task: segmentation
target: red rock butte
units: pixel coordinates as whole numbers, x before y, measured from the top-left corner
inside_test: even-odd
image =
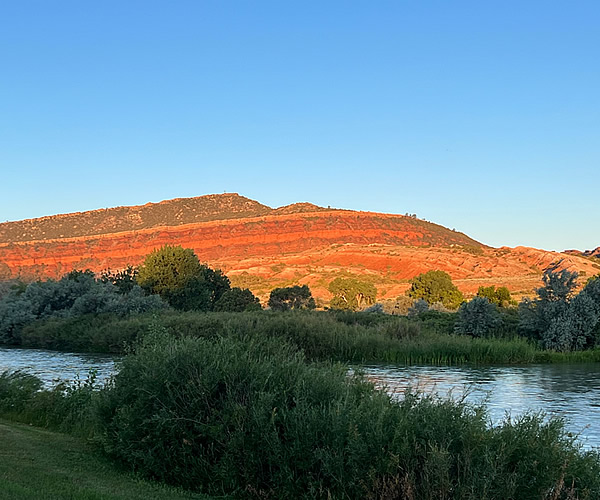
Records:
[[[379,298],[393,298],[404,293],[409,286],[408,281],[421,272],[440,269],[448,272],[461,290],[472,295],[480,285],[506,286],[516,295],[530,294],[539,285],[543,269],[556,262],[585,276],[600,273],[600,261],[593,252],[551,252],[530,248],[488,247],[459,232],[410,216],[325,208],[308,203],[299,203],[275,209],[236,194],[223,194],[170,200],[138,206],[112,208],[38,218],[0,224],[0,279],[56,278],[73,269],[118,270],[130,265],[139,265],[150,251],[167,244],[192,248],[201,260],[212,267],[223,269],[235,285],[249,288],[264,300],[273,287],[307,283],[316,297],[328,300],[327,284],[337,276],[356,276],[376,284]]]

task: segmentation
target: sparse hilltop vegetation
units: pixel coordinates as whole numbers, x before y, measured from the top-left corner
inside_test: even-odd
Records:
[[[225,273],[234,287],[247,288],[265,304],[274,288],[309,285],[316,302],[328,303],[333,297],[328,285],[337,278],[356,279],[373,284],[378,289],[378,299],[391,299],[404,294],[415,276],[428,271],[443,271],[448,273],[459,290],[467,296],[475,294],[480,286],[506,287],[519,299],[541,285],[542,270],[561,259],[565,268],[590,276],[600,273],[600,263],[593,258],[526,248],[489,248],[464,234],[418,218],[414,215],[397,215],[324,208],[305,202],[275,209],[236,194],[224,194],[172,200],[135,207],[120,207],[0,224],[0,279],[16,279],[59,278],[73,269],[89,269],[97,273],[107,269],[124,269],[129,265],[138,266],[150,250],[169,245],[193,249],[202,262]]]

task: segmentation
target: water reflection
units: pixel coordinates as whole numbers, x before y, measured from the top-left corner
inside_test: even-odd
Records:
[[[44,383],[48,387],[54,384],[56,380],[74,381],[78,376],[81,380],[86,379],[90,370],[97,370],[97,382],[103,382],[115,372],[115,361],[114,357],[109,356],[60,352],[32,349],[0,348],[0,374],[6,370],[20,370],[38,376]]]
[[[471,403],[485,404],[492,422],[498,422],[507,414],[517,416],[527,411],[543,411],[550,415],[562,417],[568,420],[567,426],[570,431],[580,434],[584,447],[600,447],[600,363],[568,365],[539,365],[519,367],[469,367],[391,366],[371,365],[363,367],[369,379],[398,397],[409,387],[417,388],[423,392],[458,398],[463,397]]]
[[[539,365],[519,367],[462,367],[396,366],[371,365],[362,367],[370,379],[399,397],[407,387],[417,388],[424,392],[457,398],[464,397],[467,401],[477,404],[485,403],[492,422],[499,422],[506,413],[516,416],[529,410],[544,411],[548,414],[568,418],[568,430],[580,434],[582,443],[587,447],[600,447],[600,363],[590,364],[558,365]],[[115,358],[108,356],[57,352],[34,349],[16,349],[0,348],[0,373],[6,370],[22,370],[40,377],[48,387],[58,379],[72,381],[78,376],[84,380],[91,369],[97,370],[99,383],[105,380],[115,372]]]

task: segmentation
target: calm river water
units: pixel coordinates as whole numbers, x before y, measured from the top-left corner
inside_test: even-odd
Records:
[[[0,373],[6,370],[14,371],[19,370],[38,376],[48,386],[52,386],[57,380],[72,381],[78,377],[82,380],[86,379],[90,370],[97,370],[97,382],[102,382],[115,372],[115,358],[110,356],[61,352],[33,349],[0,348]]]
[[[388,366],[380,365],[363,367],[369,379],[389,391],[400,396],[406,388],[413,387],[423,392],[458,398],[466,394],[466,401],[478,404],[484,402],[492,422],[499,422],[507,412],[515,417],[529,410],[543,411],[548,415],[566,417],[568,431],[580,434],[580,440],[586,448],[600,446],[600,363],[587,364],[568,364],[491,367],[470,367]]]
[[[499,422],[507,412],[514,416],[530,410],[544,411],[549,415],[563,416],[568,420],[567,429],[578,434],[585,447],[600,447],[600,363],[597,364],[547,365],[492,367],[450,367],[370,365],[362,367],[369,378],[379,386],[401,397],[404,390],[410,386],[424,392],[457,398],[466,393],[466,401],[486,404],[492,422]],[[73,380],[78,376],[84,380],[91,369],[97,370],[99,383],[115,372],[114,357],[97,355],[68,353],[31,349],[12,349],[0,348],[0,373],[6,370],[22,370],[38,376],[50,387],[57,379]]]

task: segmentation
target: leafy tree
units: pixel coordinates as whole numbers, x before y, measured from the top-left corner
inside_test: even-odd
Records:
[[[451,309],[457,309],[464,299],[463,295],[453,283],[449,274],[443,271],[430,271],[420,274],[411,280],[411,287],[406,294],[414,299],[423,299],[430,305],[441,303],[445,307]]]
[[[149,254],[138,272],[137,281],[147,292],[159,295],[175,308],[183,310],[211,310],[224,293],[230,289],[230,280],[219,270],[214,270],[207,266],[200,263],[192,249],[185,249],[180,246],[165,246]]]
[[[355,278],[344,278],[338,277],[330,283],[328,289],[334,296],[330,302],[331,308],[335,309],[358,310],[371,305],[375,303],[376,296],[377,292],[376,288],[373,284],[361,281]]]
[[[490,303],[487,297],[474,297],[471,301],[462,303],[458,311],[458,318],[455,327],[455,332],[476,337],[484,337],[489,335],[491,331],[499,325],[501,320],[496,304]]]
[[[129,293],[137,284],[136,277],[137,279],[138,270],[132,266],[127,266],[125,270],[115,271],[107,270],[102,272],[100,280],[105,283],[110,283],[117,287],[120,293]]]
[[[146,256],[143,264],[138,271],[137,280],[138,284],[144,289],[151,293],[163,296],[185,287],[191,279],[196,278],[202,274],[202,266],[192,249],[175,246],[164,245],[163,247],[156,249]]]
[[[113,313],[122,316],[162,309],[168,306],[159,296],[146,296],[138,285],[134,285],[129,292],[124,293],[111,283],[96,279],[92,271],[72,271],[58,280],[38,281],[22,287],[17,287],[0,300],[0,342],[9,343],[17,343],[20,332],[24,326],[34,321],[54,317],[72,317],[88,314]]]
[[[219,299],[215,302],[214,309],[216,311],[221,311],[240,312],[262,310],[259,299],[248,289],[244,289],[235,287],[223,293]]]
[[[544,286],[536,290],[537,297],[532,300],[526,299],[519,305],[520,324],[521,332],[527,336],[540,341],[545,348],[563,351],[580,350],[594,345],[600,319],[600,280],[590,280],[579,294],[575,294],[577,274],[566,269],[558,270],[559,263],[545,270],[543,277]]]
[[[476,297],[482,297],[487,298],[489,302],[496,305],[500,307],[507,307],[510,305],[516,305],[516,302],[512,298],[510,292],[507,287],[501,287],[497,288],[493,285],[488,287],[480,286],[477,293]]]
[[[418,299],[413,301],[412,305],[408,308],[407,315],[411,317],[417,316],[428,311],[429,311],[429,304],[423,299]]]
[[[9,295],[0,302],[0,343],[11,344],[17,343],[18,336],[22,328],[36,319],[36,317],[28,306],[27,302],[20,297],[13,295]]]
[[[558,271],[558,264],[545,269],[542,279],[544,285],[535,291],[537,296],[533,299],[525,298],[519,305],[520,327],[522,333],[526,336],[536,340],[541,340],[544,333],[548,331],[553,321],[565,314],[571,298],[574,294],[578,274],[565,269]]]
[[[300,286],[296,285],[295,286],[289,287],[276,288],[271,291],[268,303],[268,306],[273,310],[285,311],[289,310],[310,309],[315,309],[316,304],[308,285],[304,285]]]

